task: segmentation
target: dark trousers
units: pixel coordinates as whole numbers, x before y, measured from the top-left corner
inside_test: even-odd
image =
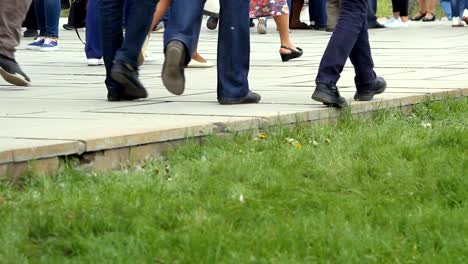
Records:
[[[376,14],[377,8],[377,0],[368,0],[367,17],[368,26],[374,26],[378,23],[377,20]]]
[[[25,19],[23,23],[23,27],[25,27],[28,29],[32,29],[37,30],[39,29],[35,12],[34,4],[32,3],[30,6]]]
[[[120,92],[122,88],[114,81],[110,75],[114,60],[138,67],[138,57],[149,30],[157,1],[155,0],[101,0],[100,14],[102,41],[102,50],[107,74],[106,77],[106,84],[109,92]],[[123,36],[124,10],[126,10],[126,25],[125,38]]]
[[[408,16],[408,9],[409,1],[407,0],[392,0],[392,6],[393,12],[400,12],[400,16]]]
[[[327,24],[327,13],[326,4],[327,0],[310,0],[309,3],[309,13],[310,21],[314,21],[315,22],[315,26],[321,27],[325,27]]]
[[[86,24],[88,25],[86,29],[86,44],[85,49],[86,57],[89,59],[93,58],[98,59],[102,58],[102,40],[100,24],[99,25],[100,17],[100,0],[89,0],[88,5],[86,19]]]
[[[249,93],[248,77],[250,58],[250,43],[249,0],[220,0],[220,12],[218,46],[218,61],[217,65],[218,75],[218,81],[217,86],[218,98],[240,98],[245,96]],[[200,30],[202,19],[204,0],[175,0],[172,5],[169,19],[166,24],[165,36],[164,37],[165,47],[170,42],[176,40],[181,41],[185,45],[187,52],[186,63],[190,62],[190,57],[197,45],[197,38],[195,32]]]
[[[330,85],[336,85],[341,73],[348,58],[350,58],[355,70],[355,80],[356,88],[360,91],[364,91],[369,90],[376,78],[368,37],[367,18],[367,11],[368,5],[367,0],[342,0],[340,17],[326,49],[319,67],[319,72],[316,79],[316,83],[324,83]]]

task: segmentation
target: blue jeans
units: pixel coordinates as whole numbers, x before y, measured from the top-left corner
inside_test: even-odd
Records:
[[[102,58],[102,43],[101,31],[99,23],[100,19],[100,9],[99,11],[100,4],[100,0],[89,0],[88,3],[86,22],[87,27],[86,30],[86,39],[85,52],[88,59],[95,58],[93,59],[98,59]]]
[[[466,6],[466,4],[467,0],[451,0],[452,16],[453,17],[459,17],[463,15],[463,11]]]
[[[369,27],[375,26],[377,23],[376,10],[377,12],[377,0],[368,0],[368,4],[367,19]]]
[[[250,57],[250,35],[249,0],[220,0],[219,36],[218,38],[217,73],[218,81],[217,90],[218,98],[237,99],[246,96],[249,92],[248,78]],[[170,15],[166,25],[164,40],[165,47],[172,41],[180,41],[185,45],[186,51],[186,64],[191,60],[190,56],[193,52],[196,46],[197,38],[196,32],[200,30],[202,19],[204,0],[175,0],[172,5]]]
[[[40,32],[40,36],[58,38],[58,30],[61,7],[60,0],[34,0],[35,9],[37,20],[38,25]]]
[[[322,27],[326,27],[327,23],[326,1],[327,0],[310,0],[309,3],[309,13],[310,21],[314,21],[315,22],[315,26]]]
[[[452,18],[452,13],[451,0],[440,0],[440,4],[445,14],[449,20]]]
[[[157,1],[155,0],[101,0],[100,10],[102,42],[102,49],[106,70],[106,84],[109,91],[118,93],[122,91],[122,87],[118,83],[114,81],[110,75],[114,60],[137,67],[138,65],[138,57],[149,30],[151,24]],[[126,26],[125,39],[123,35],[124,11],[125,9],[125,18]]]
[[[341,12],[337,24],[323,56],[319,68],[319,72],[316,78],[316,83],[322,83],[333,86],[338,82],[341,73],[348,58],[351,60],[355,70],[355,83],[357,90],[365,92],[370,90],[376,78],[376,75],[373,69],[374,68],[368,36],[368,26],[367,22],[368,0],[341,0]]]

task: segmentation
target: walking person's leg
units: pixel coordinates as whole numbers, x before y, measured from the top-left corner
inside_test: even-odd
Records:
[[[204,0],[178,0],[173,2],[168,20],[166,24],[164,37],[165,57],[162,73],[162,77],[163,83],[168,91],[176,95],[182,95],[185,89],[185,67],[191,60],[191,56],[194,52],[196,48],[198,40],[195,33],[200,30],[202,19]]]
[[[45,32],[44,36],[45,36],[44,44],[42,46],[40,50],[43,51],[53,51],[58,50],[58,41],[59,31],[58,31],[61,8],[60,0],[44,0],[44,7],[43,11]]]
[[[89,0],[88,4],[86,20],[87,27],[86,32],[86,41],[85,50],[86,56],[88,60],[88,65],[93,66],[101,64],[100,60],[102,57],[102,53],[101,32],[99,23],[100,19],[100,13],[99,9],[100,5],[100,0]]]
[[[218,49],[218,62],[217,66],[218,72],[218,84],[217,88],[218,102],[221,104],[235,104],[258,103],[261,99],[260,95],[250,91],[249,87],[248,78],[250,62],[250,44],[249,15],[249,0],[220,0],[221,5],[219,26]]]
[[[121,45],[117,50],[115,54],[114,61],[111,71],[111,77],[121,85],[124,89],[125,94],[138,98],[146,98],[148,93],[139,79],[138,64],[138,58],[150,28],[157,1],[153,0],[126,0],[124,8],[126,12],[126,25],[125,36]]]
[[[39,29],[35,12],[34,3],[31,3],[25,19],[23,23],[23,27],[27,28],[23,35],[26,38],[33,37],[37,37],[38,35],[37,29],[38,30]]]
[[[0,74],[5,81],[18,86],[26,86],[30,84],[30,80],[26,74],[21,69],[15,59],[15,47],[19,44],[21,31],[21,26],[31,3],[31,0],[2,0],[0,3]]]
[[[370,72],[373,72],[373,65],[367,34],[367,18],[368,4],[367,0],[342,0],[341,5],[341,12],[334,32],[329,42],[321,61],[316,79],[317,86],[312,97],[313,99],[330,106],[343,107],[347,105],[346,99],[341,97],[336,85],[347,60],[351,55],[356,65],[356,72],[359,73],[356,83],[363,88],[364,84],[371,83],[375,78],[375,74],[371,76]],[[363,58],[356,58],[359,54]]]

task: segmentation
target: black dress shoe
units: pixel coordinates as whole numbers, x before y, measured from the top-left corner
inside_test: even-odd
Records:
[[[384,92],[387,86],[386,81],[381,77],[377,77],[375,80],[373,85],[369,91],[357,91],[354,96],[355,101],[371,101],[376,94],[380,94]]]
[[[73,30],[75,27],[69,24],[63,24],[63,28],[67,30]]]
[[[341,96],[336,86],[332,86],[322,83],[318,83],[316,88],[312,96],[312,99],[321,102],[326,105],[341,108],[348,106],[345,98]]]
[[[368,26],[369,29],[381,29],[386,28],[385,26],[377,22],[375,24],[371,25]]]
[[[146,90],[142,84],[139,79],[138,68],[134,66],[124,63],[117,61],[115,61],[113,66],[111,70],[111,77],[124,88],[124,94],[137,98],[146,98],[148,95]]]
[[[0,54],[0,74],[6,82],[10,83],[17,86],[28,86],[31,82],[29,78],[21,69],[17,62],[13,59],[7,57]]]
[[[127,101],[131,101],[136,100],[141,98],[137,97],[136,97],[122,93],[112,93],[108,92],[107,97],[108,101],[110,102]]]
[[[261,97],[259,94],[249,91],[249,93],[244,97],[236,99],[230,98],[218,98],[218,102],[222,105],[227,105],[244,104],[248,104],[259,103],[261,99]]]
[[[167,45],[165,53],[165,60],[163,65],[162,74],[162,79],[163,83],[167,90],[173,94],[178,95],[184,94],[185,86],[185,77],[184,72],[186,56],[185,45],[181,42],[176,40],[172,41]]]
[[[34,29],[30,29],[28,28],[23,34],[24,37],[27,38],[34,38],[38,36],[38,31]]]

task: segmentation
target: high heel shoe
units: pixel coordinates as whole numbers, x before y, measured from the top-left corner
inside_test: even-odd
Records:
[[[414,21],[419,21],[423,19],[424,17],[425,19],[426,13],[418,12],[418,14],[410,18],[412,19],[409,20]]]
[[[436,15],[433,13],[429,12],[428,11],[426,15],[429,14],[430,14],[433,16],[430,18],[425,17],[421,20],[424,22],[432,22],[436,20]]]
[[[281,46],[281,48],[286,49],[292,52],[290,53],[285,54],[280,52],[280,56],[281,56],[283,62],[286,62],[292,59],[298,58],[302,56],[303,55],[303,51],[301,48],[297,47],[295,48],[297,49],[293,49],[287,46]]]

